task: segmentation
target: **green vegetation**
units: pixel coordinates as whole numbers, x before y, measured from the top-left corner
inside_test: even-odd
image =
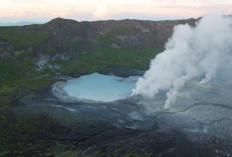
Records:
[[[55,78],[51,76],[42,76],[43,73],[37,72],[35,70],[35,64],[33,60],[31,59],[18,59],[0,58],[0,108],[5,107],[13,101],[29,93],[32,91],[38,90],[47,86],[53,81],[55,80]]]
[[[30,69],[28,69],[31,65],[31,61],[27,60],[21,60],[5,58],[4,59],[0,58],[0,86],[6,84],[22,77],[24,77],[25,73]]]
[[[45,77],[41,76],[43,77],[39,77],[30,79],[26,85],[26,88],[30,90],[38,90],[46,87],[52,83],[50,82],[54,82],[55,78],[53,76],[49,76]]]
[[[70,40],[65,40],[63,44],[68,46],[72,48],[76,51],[88,51],[92,50],[92,44],[90,42],[83,40],[74,41]]]
[[[124,157],[151,157],[152,155],[152,153],[147,153],[141,156],[142,155],[137,155],[133,153],[129,153],[123,156]]]
[[[56,145],[57,141],[52,140],[55,138],[66,129],[58,124],[60,123],[46,115],[36,114],[38,115],[23,116],[19,116],[13,112],[10,111],[0,110],[0,119],[1,123],[0,128],[0,156],[38,156],[36,157],[52,156],[53,152],[52,148]],[[18,112],[28,112],[24,109]]]
[[[56,62],[57,65],[61,66],[60,72],[67,75],[71,75],[70,74],[78,76],[81,74],[95,72],[100,72],[109,71],[111,68],[116,67],[120,67],[138,69],[144,70],[148,68],[150,60],[150,59],[155,57],[160,51],[160,50],[152,48],[148,48],[144,50],[144,53],[137,52],[139,51],[135,49],[124,49],[118,50],[120,49],[107,48],[103,48],[97,47],[93,53],[88,53],[79,55],[71,60],[63,61]]]
[[[44,47],[44,53],[45,51],[47,55],[48,54],[52,56],[53,54],[54,56],[56,51],[55,48],[50,47],[46,47],[45,49]]]
[[[80,152],[78,151],[66,151],[61,153],[57,155],[55,156],[57,157],[75,157],[79,156]]]
[[[110,34],[105,34],[107,35],[99,35],[97,36],[97,40],[98,40],[104,44],[102,45],[108,45],[114,43],[116,43],[120,45],[121,43],[122,45],[122,42],[119,38],[115,37],[114,36]]]
[[[30,94],[31,91],[36,91],[48,86],[49,85],[55,80],[55,77],[51,76],[43,76],[35,77],[29,76],[31,77],[19,78],[17,81],[16,79],[13,81],[8,83],[1,86],[0,91],[0,108],[2,108],[6,107],[15,100],[17,100],[21,97],[26,96],[24,95]]]
[[[138,28],[130,26],[118,26],[113,28],[106,34],[110,35],[108,34],[113,35],[117,34],[121,35],[130,34],[134,34],[138,32],[140,30]]]
[[[136,34],[139,30],[140,29],[130,26],[119,26],[112,28],[110,31],[105,34],[101,35],[99,35],[97,36],[97,40],[98,40],[104,44],[102,45],[108,45],[114,43],[118,43],[116,44],[121,45],[122,43],[122,41],[115,35],[131,35]]]
[[[151,57],[152,58],[161,51],[153,48],[146,48],[143,53],[142,53],[135,49],[117,49],[106,47],[96,47],[92,53],[81,54],[69,60],[65,61],[56,61],[55,64],[61,67],[59,70],[53,70],[48,67],[44,67],[44,71],[40,72],[36,71],[35,60],[27,58],[21,56],[28,55],[30,51],[22,54],[14,58],[0,58],[0,99],[1,107],[4,107],[8,104],[14,100],[16,100],[31,91],[34,91],[45,87],[55,80],[55,77],[42,76],[45,74],[51,74],[55,72],[59,72],[66,75],[79,76],[82,74],[85,74],[95,72],[110,72],[111,69],[115,67],[121,67],[126,68],[139,69],[144,70],[148,68]]]
[[[21,57],[25,57],[28,56],[34,52],[32,51],[23,51],[21,52],[16,52],[14,55],[14,57],[19,57],[17,58]]]
[[[49,35],[48,31],[46,30],[40,30],[38,26],[34,26],[28,27],[24,26],[26,27],[4,27],[0,29],[0,39],[8,41],[14,48],[15,49],[22,49],[28,47],[36,47],[40,45],[48,39]]]

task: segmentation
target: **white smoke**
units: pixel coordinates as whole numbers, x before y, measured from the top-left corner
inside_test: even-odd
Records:
[[[154,58],[151,62],[150,69],[145,73],[143,77],[139,79],[136,85],[136,89],[133,89],[133,94],[140,94],[144,96],[150,97],[154,97],[160,90],[168,90],[167,95],[167,99],[164,108],[168,108],[171,104],[175,102],[181,90],[189,80],[190,81],[194,79],[204,78],[199,83],[206,83],[210,81],[216,74],[218,70],[222,69],[224,64],[226,64],[228,58],[231,57],[232,37],[232,22],[231,18],[217,14],[204,16],[196,25],[196,27],[192,27],[187,24],[185,25],[179,25],[175,27],[173,35],[169,40],[166,45],[166,50],[161,53]]]

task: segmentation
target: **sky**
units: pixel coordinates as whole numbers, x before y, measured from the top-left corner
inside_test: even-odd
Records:
[[[105,20],[114,19],[116,20],[125,19],[158,20],[175,19],[192,18],[196,18],[206,14],[217,13],[232,14],[232,0],[0,0],[0,23],[5,23],[26,21],[41,22],[46,22],[54,18],[59,17],[77,20],[78,21],[88,21]]]

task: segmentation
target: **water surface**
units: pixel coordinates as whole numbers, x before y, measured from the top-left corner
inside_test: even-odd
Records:
[[[118,77],[116,76],[104,75],[97,73],[93,73],[93,74],[82,76],[78,78],[70,80],[65,84],[63,88],[67,94],[71,97],[78,98],[76,99],[83,100],[97,101],[104,102],[109,102],[121,99],[128,97],[132,94],[132,89],[135,88],[135,84],[137,80],[137,77],[133,76],[125,78]]]

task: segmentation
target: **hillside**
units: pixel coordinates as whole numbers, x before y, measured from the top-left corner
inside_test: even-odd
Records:
[[[65,74],[70,74],[74,72],[70,67],[67,68],[62,69],[63,66],[67,67],[72,61],[72,66],[74,66],[75,72],[79,71],[78,67],[82,67],[82,74],[89,71],[104,70],[108,67],[120,66],[141,69],[146,69],[151,58],[153,57],[164,48],[165,43],[171,35],[175,25],[182,24],[187,24],[194,25],[195,19],[171,21],[150,21],[130,20],[112,21],[80,22],[60,18],[56,18],[45,24],[41,25],[18,26],[6,27],[0,27],[0,58],[13,58],[20,61],[40,64],[55,63],[62,67],[61,68],[60,72],[65,72]],[[92,64],[92,68],[88,67]]]
[[[1,101],[8,102],[7,100],[18,97],[33,90],[40,88],[49,84],[55,78],[43,78],[44,74],[52,74],[57,72],[65,75],[78,76],[85,74],[94,72],[111,73],[115,69],[118,71],[125,69],[136,69],[145,70],[148,68],[151,57],[152,58],[164,48],[165,43],[171,35],[175,25],[182,24],[187,24],[194,25],[195,19],[171,21],[151,21],[129,20],[113,21],[79,22],[72,20],[57,18],[45,24],[39,25],[0,27],[0,79]],[[22,86],[24,90],[22,94],[18,94],[22,92]]]
[[[79,22],[71,20],[56,18],[45,24],[41,25],[18,26],[8,27],[0,27],[0,55],[3,56],[18,56],[23,55],[36,57],[40,57],[44,55],[51,57],[54,60],[60,60],[68,59],[79,54],[93,52],[96,47],[107,47],[115,49],[138,49],[140,53],[144,52],[146,48],[150,48],[163,49],[165,43],[172,33],[174,25],[189,23],[190,25],[194,25],[195,20],[193,19],[173,21],[145,21],[135,20],[107,21],[85,22]]]

